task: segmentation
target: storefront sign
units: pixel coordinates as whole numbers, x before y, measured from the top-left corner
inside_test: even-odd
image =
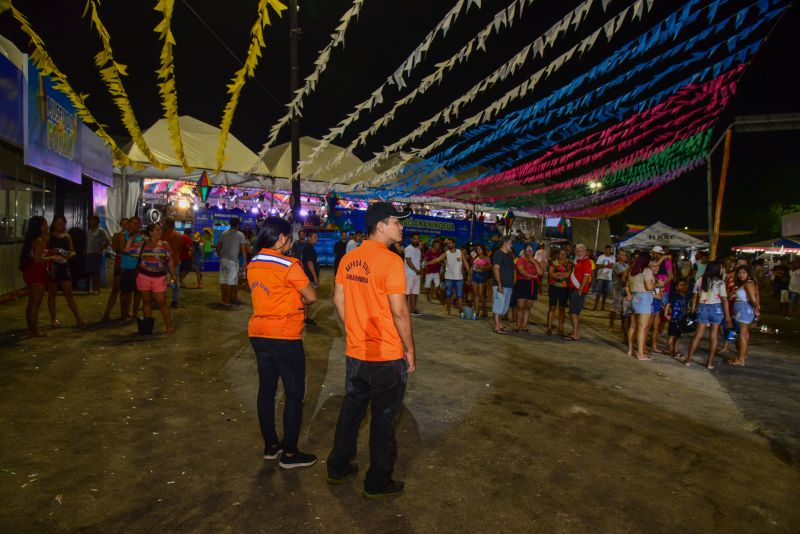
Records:
[[[24,163],[28,165],[80,184],[82,180],[78,146],[79,132],[79,120],[75,109],[65,95],[55,90],[49,77],[41,75],[32,61],[28,58],[27,69],[27,89],[24,93],[25,97],[24,108]]]
[[[428,241],[434,237],[444,237],[454,239],[459,246],[470,242],[470,221],[462,219],[452,219],[414,214],[402,221],[404,229],[404,242],[409,241],[412,234],[419,233],[423,241]],[[365,231],[365,210],[337,210],[336,215],[333,221],[340,230],[350,232]],[[483,222],[475,221],[472,233],[472,242],[483,242],[491,237],[491,233]]]
[[[111,149],[104,142],[99,136],[81,122],[79,122],[80,127],[79,159],[82,173],[95,181],[110,187],[113,186],[113,158]]]

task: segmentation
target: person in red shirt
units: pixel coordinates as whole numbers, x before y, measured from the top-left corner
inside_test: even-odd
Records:
[[[184,245],[183,235],[179,233],[175,230],[175,221],[168,217],[164,222],[164,226],[162,239],[168,243],[172,251],[171,260],[173,268],[170,272],[178,274],[180,268]],[[171,308],[178,308],[179,304],[180,287],[179,280],[173,277],[172,284],[172,297]]]
[[[426,293],[428,302],[432,302],[431,297],[432,291],[440,301],[444,305],[444,295],[440,277],[441,263],[429,264],[441,255],[441,241],[435,238],[430,249],[426,251],[423,255],[424,268],[426,272],[424,279],[424,286]]]
[[[187,275],[194,270],[193,253],[193,242],[191,236],[192,232],[191,229],[184,229],[182,236],[182,247],[179,255],[180,267],[179,278],[180,276],[180,285],[182,288],[186,288],[184,281]]]
[[[361,246],[344,255],[336,275],[333,302],[345,327],[346,337],[346,371],[345,394],[336,428],[333,447],[327,461],[328,479],[329,484],[339,484],[354,476],[359,469],[351,462],[356,455],[358,432],[368,405],[372,405],[370,428],[370,465],[365,478],[363,495],[368,498],[380,498],[400,493],[404,487],[403,482],[393,480],[392,475],[397,454],[394,426],[401,410],[408,374],[415,370],[415,351],[410,316],[405,293],[405,271],[402,259],[388,247],[403,240],[401,220],[411,212],[399,212],[390,203],[376,202],[368,208],[365,218],[368,236]]]
[[[280,458],[279,466],[288,469],[313,465],[318,457],[298,451],[298,443],[305,390],[305,357],[302,338],[304,326],[304,305],[316,302],[316,291],[306,275],[298,259],[286,256],[292,244],[290,223],[277,217],[267,217],[258,236],[258,253],[247,266],[247,278],[251,293],[253,312],[248,324],[248,334],[256,355],[259,373],[259,385],[257,407],[261,431],[265,444],[264,459]],[[275,428],[275,397],[278,379],[283,382],[285,401],[283,416],[284,439],[279,441]]]
[[[564,340],[577,341],[580,337],[580,315],[584,305],[585,300],[591,286],[593,269],[591,261],[587,255],[586,245],[581,244],[577,244],[575,248],[575,263],[572,274],[569,279],[570,295],[570,301],[569,308],[573,329],[570,335],[563,338]]]

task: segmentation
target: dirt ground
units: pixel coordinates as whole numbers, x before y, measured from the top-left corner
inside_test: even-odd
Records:
[[[0,306],[0,522],[3,532],[85,531],[300,532],[798,532],[800,528],[800,321],[766,317],[783,331],[778,335],[754,335],[751,360],[746,368],[719,367],[711,372],[698,365],[688,368],[662,355],[647,364],[627,358],[616,336],[607,332],[607,313],[585,311],[584,340],[572,343],[543,334],[541,302],[535,305],[530,335],[492,335],[488,320],[469,322],[445,316],[441,305],[422,304],[423,317],[413,319],[419,370],[411,377],[398,430],[399,456],[395,477],[406,482],[405,495],[378,503],[361,498],[361,480],[332,488],[325,483],[325,464],[286,472],[263,458],[255,408],[258,371],[246,334],[249,305],[230,312],[217,307],[216,275],[209,275],[204,290],[184,290],[173,337],[165,334],[158,318],[154,337],[138,336],[133,324],[99,323],[107,294],[77,297],[91,330],[51,329],[49,338],[31,340],[23,335],[24,300]],[[307,388],[300,447],[326,458],[343,393],[345,339],[328,297],[330,271],[323,272],[322,300],[312,308],[318,326],[306,330]],[[368,432],[362,429],[358,465],[366,470]],[[64,300],[59,298],[60,319],[70,319]]]

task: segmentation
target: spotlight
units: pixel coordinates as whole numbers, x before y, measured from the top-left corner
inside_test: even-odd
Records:
[[[278,209],[277,209],[273,207],[273,208],[270,209],[269,212],[271,215],[278,215]]]
[[[602,182],[596,181],[589,181],[587,185],[590,190],[590,191],[595,192],[601,189],[603,186]]]
[[[300,216],[303,217],[307,217],[308,215],[308,211],[304,209],[301,209],[300,212]]]
[[[192,206],[192,210],[196,212],[196,210],[197,212],[199,208],[196,204]]]
[[[190,205],[188,200],[184,198],[182,198],[178,200],[178,207],[181,209],[188,209]]]
[[[260,210],[256,207],[254,207],[256,206],[252,207],[250,211],[251,211],[252,214],[256,214],[259,213]]]

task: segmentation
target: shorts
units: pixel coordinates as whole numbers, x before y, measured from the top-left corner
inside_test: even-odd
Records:
[[[498,292],[498,287],[493,285],[492,290],[493,299],[492,306],[492,310],[493,314],[503,316],[507,313],[509,308],[513,291],[512,287],[503,287],[503,293]]]
[[[415,274],[416,275],[409,275],[407,274],[405,278],[406,295],[419,295],[420,291],[420,276]]]
[[[38,284],[44,285],[47,281],[47,277],[45,265],[41,264],[34,264],[32,267],[30,263],[28,266],[23,272],[23,279],[27,285]]]
[[[776,289],[776,296],[781,304],[789,304],[790,302],[790,292],[786,289],[782,289],[778,291]]]
[[[609,295],[611,292],[611,280],[597,279],[595,282],[594,289],[595,293],[599,295]]]
[[[167,288],[167,280],[166,275],[152,276],[139,272],[136,277],[136,286],[139,291],[150,291],[154,293],[165,293]]]
[[[90,254],[87,254],[87,274],[92,275],[97,275],[101,273],[103,264],[104,258],[103,254],[99,253],[94,253]]]
[[[565,287],[555,286],[550,285],[549,290],[549,306],[552,307],[560,306],[563,310],[567,307],[569,296],[569,288]]]
[[[118,252],[114,259],[114,276],[120,276],[121,274],[121,254],[119,253]]]
[[[60,282],[72,280],[71,270],[68,262],[66,263],[47,263],[47,277],[50,282]]]
[[[653,295],[649,292],[634,292],[631,302],[631,307],[633,314],[651,314],[653,310]]]
[[[800,293],[792,291],[789,291],[789,301],[792,305],[796,305],[800,299]]]
[[[487,278],[487,273],[483,272],[479,272],[473,271],[472,274],[472,282],[476,284],[482,284],[486,282]]]
[[[180,267],[180,273],[189,273],[193,271],[194,267],[194,263],[192,259],[191,258],[181,262]]]
[[[722,324],[724,320],[724,314],[722,304],[719,303],[715,304],[699,304],[697,310],[697,323],[707,326],[714,324]]]
[[[220,284],[232,286],[238,285],[238,277],[239,267],[238,262],[239,261],[221,258],[220,261],[220,268],[219,272],[220,280]]]
[[[570,298],[569,307],[570,313],[573,315],[580,315],[581,312],[584,306],[584,304],[587,294],[581,294],[580,290],[574,289],[570,289],[570,293],[569,300]]]
[[[538,296],[538,281],[529,279],[527,280],[517,280],[513,287],[513,297],[516,299],[533,300],[537,300]]]
[[[745,324],[751,324],[755,319],[755,314],[752,306],[749,302],[743,301],[736,301],[733,305],[733,317],[738,323]]]
[[[204,266],[205,260],[205,256],[203,255],[195,254],[193,261],[194,268],[197,269],[202,270]]]
[[[654,314],[658,314],[661,310],[663,306],[663,300],[654,296],[652,300],[651,307],[651,313]]]
[[[455,292],[457,298],[463,298],[463,280],[445,279],[446,298],[450,298],[453,292]]]
[[[120,282],[120,289],[121,293],[125,294],[134,292],[137,288],[137,269],[121,269]]]
[[[435,288],[439,288],[441,285],[440,273],[427,273],[425,276],[424,286],[426,289],[431,287],[431,283]]]

